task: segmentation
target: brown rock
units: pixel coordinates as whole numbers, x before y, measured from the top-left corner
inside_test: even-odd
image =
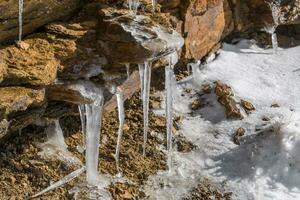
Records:
[[[246,132],[244,128],[238,128],[235,133],[233,137],[233,142],[238,145],[240,145],[240,137],[244,136],[245,132]]]
[[[184,12],[185,23],[184,24],[184,31],[187,35],[186,34],[185,47],[185,58],[190,59],[194,59],[199,60],[212,50],[215,45],[218,44],[221,39],[233,30],[233,26],[231,16],[231,12],[227,1],[219,0],[188,0],[186,3],[186,10],[182,12]]]
[[[239,107],[238,109],[237,104],[233,97],[234,96],[233,92],[229,86],[219,81],[216,82],[215,92],[217,96],[218,100],[219,103],[224,106],[227,118],[229,118],[242,119],[243,117],[241,113]]]
[[[76,81],[78,82],[61,83],[47,87],[47,97],[49,100],[62,101],[63,101],[80,105],[83,104],[89,104],[94,102],[95,98],[92,93],[94,92],[93,89],[92,83],[88,81]]]
[[[202,85],[202,92],[205,94],[210,94],[212,92],[212,88],[210,84],[206,84]]]
[[[201,101],[198,99],[197,99],[193,101],[190,106],[192,110],[197,110],[202,107]]]
[[[241,99],[241,104],[246,111],[247,112],[255,110],[255,107],[251,102]]]
[[[6,69],[6,73],[3,78],[1,85],[21,85],[28,84],[36,86],[44,86],[53,83],[56,77],[57,68],[58,64],[54,57],[53,50],[50,45],[46,40],[42,39],[35,38],[26,40],[24,42],[29,45],[29,48],[26,50],[13,46],[9,46],[0,50],[0,56],[3,60],[3,64]]]
[[[37,90],[28,88],[20,87],[3,87],[5,88],[0,88],[1,99],[0,100],[0,110],[4,110],[3,115],[7,115],[14,112],[23,111],[27,109],[29,107],[38,107],[45,103],[45,94],[44,90]]]
[[[48,23],[68,16],[78,8],[81,4],[83,0],[32,0],[28,2],[26,0],[24,4],[23,23],[23,31],[24,35],[32,32],[38,28]],[[9,39],[16,39],[18,35],[18,1],[12,1],[0,0],[0,43]]]

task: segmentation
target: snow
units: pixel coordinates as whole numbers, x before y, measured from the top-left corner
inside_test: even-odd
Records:
[[[300,86],[300,46],[287,49],[278,49],[278,54],[274,55],[272,49],[262,49],[256,46],[254,41],[248,40],[242,40],[237,45],[224,44],[215,60],[203,66],[192,75],[179,83],[174,105],[175,112],[184,118],[179,125],[181,133],[197,147],[190,153],[173,152],[172,172],[160,172],[156,175],[150,177],[145,187],[146,194],[150,195],[150,199],[180,199],[187,194],[189,190],[198,184],[202,178],[208,178],[213,184],[217,184],[226,190],[233,192],[233,199],[258,200],[281,200],[300,199]],[[188,106],[197,97],[196,92],[200,91],[201,85],[205,83],[212,83],[218,79],[232,87],[237,103],[242,99],[250,101],[255,105],[256,109],[242,120],[229,120],[225,118],[224,110],[217,101],[215,95],[211,94],[201,96],[211,104],[192,113]],[[233,133],[241,126],[247,131],[241,140],[241,145],[237,145],[232,142]],[[192,89],[192,93],[185,93],[186,89]],[[261,119],[266,117],[270,118],[267,122]],[[276,103],[281,107],[270,107]]]

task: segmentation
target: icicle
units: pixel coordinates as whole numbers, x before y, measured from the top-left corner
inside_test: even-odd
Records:
[[[272,43],[273,51],[274,54],[277,54],[278,50],[278,44],[277,35],[275,32],[271,34]]]
[[[149,100],[150,92],[151,74],[151,63],[149,62],[145,62],[144,67],[144,73],[142,83],[143,81],[142,87],[143,85],[142,92],[143,111],[144,133],[143,136],[143,156],[147,155],[146,154],[146,150],[147,138],[149,122],[148,115],[149,117]]]
[[[176,80],[173,69],[175,65],[178,60],[177,57],[178,57],[176,53],[169,55],[169,64],[165,69],[165,91],[166,89],[165,98],[165,102],[166,104],[165,109],[167,125],[166,124],[167,130],[167,144],[168,158],[168,162],[169,170],[171,170],[172,156],[172,138],[173,118],[173,100],[174,96],[173,92],[174,88],[176,85]],[[194,68],[193,66],[192,69]]]
[[[101,129],[102,113],[104,100],[102,91],[98,94],[98,98],[93,104],[85,105],[86,115],[86,159],[87,181],[89,185],[97,185],[99,178],[98,170],[99,152],[100,135]]]
[[[140,4],[139,1],[140,0],[128,0],[128,3],[129,9],[132,13],[133,12],[134,15],[138,14],[137,13],[138,8]]]
[[[56,120],[49,125],[48,126],[46,130],[47,137],[48,139],[47,143],[59,148],[63,150],[67,150],[67,145],[65,143],[63,133],[58,120]]]
[[[19,37],[18,39],[20,43],[22,39],[23,23],[23,9],[24,3],[23,5],[23,0],[19,0]]]
[[[127,79],[129,79],[130,75],[130,64],[128,63],[126,63],[126,67]]]
[[[156,2],[156,0],[152,0],[152,4],[153,12],[155,12]]]
[[[55,189],[69,182],[80,175],[81,174],[85,171],[85,167],[83,167],[73,172],[66,176],[62,179],[50,185],[50,186],[38,193],[31,197],[34,198],[35,198],[47,192]]]
[[[86,132],[86,116],[85,105],[79,105],[78,107],[80,115],[82,130],[83,137],[83,141],[82,145],[78,145],[77,149],[82,153],[85,150],[86,146],[85,142]]]
[[[119,159],[119,155],[120,151],[121,143],[123,132],[124,122],[125,118],[124,103],[123,93],[121,89],[116,89],[116,93],[118,108],[119,127],[118,132],[117,144],[116,148],[115,157],[116,161],[117,169],[120,175]]]
[[[138,65],[139,69],[140,80],[141,94],[141,100],[143,100],[144,88],[144,78],[145,68],[144,64],[140,64]]]

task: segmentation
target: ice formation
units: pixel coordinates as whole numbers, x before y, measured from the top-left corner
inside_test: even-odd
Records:
[[[83,137],[83,141],[82,145],[80,145],[77,147],[80,153],[81,151],[81,153],[85,150],[86,146],[85,148],[85,142],[86,132],[85,134],[86,128],[86,116],[85,105],[78,105],[79,112],[80,114],[81,124]]]
[[[85,171],[85,167],[81,167],[83,168],[78,169],[75,171],[66,176],[62,179],[50,185],[50,186],[39,192],[33,196],[31,197],[34,198],[35,198],[45,193],[55,189],[69,182],[80,175]]]
[[[128,63],[126,63],[126,69],[127,79],[129,79],[130,75],[130,64]]]
[[[156,0],[152,0],[152,4],[153,12],[155,12],[156,2]]]
[[[19,22],[19,37],[18,39],[20,43],[22,39],[23,23],[23,12],[24,4],[23,0],[19,0],[19,20],[18,18]]]
[[[123,93],[121,89],[117,88],[116,91],[117,102],[118,106],[118,110],[119,126],[118,133],[117,144],[115,154],[116,163],[118,172],[120,173],[119,160],[119,156],[123,131],[125,117],[124,104],[124,100]]]
[[[128,0],[129,11],[130,9],[131,13],[132,11],[136,16],[138,8],[140,4],[139,0]]]
[[[146,151],[147,138],[149,122],[148,116],[149,118],[149,103],[150,91],[151,75],[151,71],[152,63],[150,62],[146,62],[143,64],[139,64],[139,70],[141,86],[141,97],[143,105],[143,121],[144,125],[143,134],[143,154],[145,157]]]

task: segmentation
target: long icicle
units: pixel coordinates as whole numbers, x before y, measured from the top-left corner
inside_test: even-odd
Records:
[[[87,183],[90,185],[97,185],[97,184],[99,180],[98,165],[99,161],[99,149],[100,137],[101,127],[102,115],[104,99],[103,98],[103,93],[99,94],[98,98],[93,104],[87,105],[86,106],[87,127],[86,132],[86,157]]]
[[[140,64],[138,65],[139,71],[140,81],[141,95],[141,99],[143,102],[144,87],[144,78],[145,70],[145,66],[144,64]]]
[[[79,149],[81,153],[85,150],[86,146],[85,142],[86,132],[86,114],[85,105],[78,105],[78,107],[80,115],[82,130],[83,137],[83,141],[81,146],[79,146]]]
[[[144,124],[144,128],[143,147],[143,156],[147,155],[146,154],[146,148],[148,131],[149,123],[149,101],[150,93],[151,75],[151,63],[149,62],[145,62],[144,67],[145,65],[143,85],[144,86],[143,93],[143,112]]]
[[[174,65],[173,60],[173,55],[170,55],[169,60],[169,64],[165,69],[165,86],[166,94],[165,99],[166,104],[165,108],[167,125],[166,124],[167,130],[167,143],[168,159],[168,163],[169,171],[171,171],[172,165],[172,138],[173,118],[173,86],[176,81],[175,76],[173,70]]]
[[[126,63],[126,69],[127,79],[129,79],[130,75],[130,63]]]
[[[156,0],[152,0],[152,6],[153,12],[155,12],[156,2]]]
[[[83,168],[78,169],[75,171],[69,174],[62,179],[52,184],[48,187],[38,193],[31,197],[34,198],[35,198],[47,192],[55,189],[69,182],[75,178],[77,177],[84,172],[86,168],[85,167],[81,167]]]
[[[120,174],[119,158],[121,143],[123,132],[124,122],[125,118],[124,103],[123,91],[122,90],[117,88],[116,90],[116,94],[118,107],[118,111],[119,125],[118,134],[116,150],[115,155],[116,162],[118,173]]]
[[[19,0],[19,37],[18,39],[20,43],[22,39],[23,25],[23,12],[24,4],[23,0]]]

